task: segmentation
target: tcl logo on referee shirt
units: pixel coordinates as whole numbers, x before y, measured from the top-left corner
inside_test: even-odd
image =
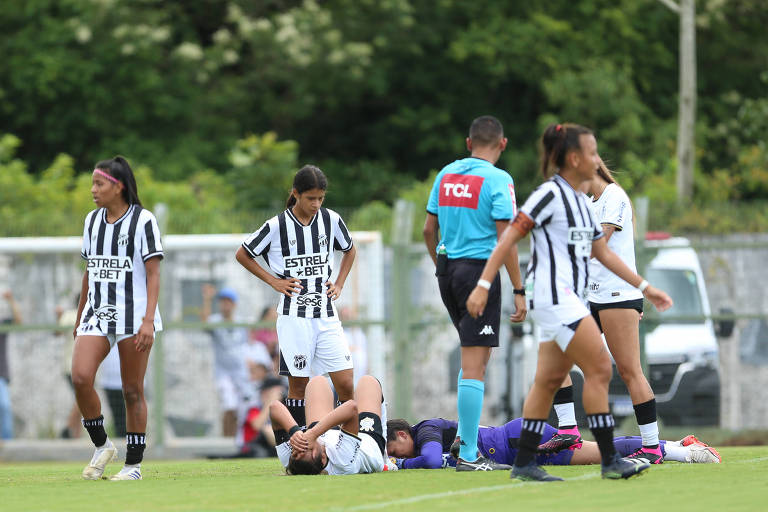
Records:
[[[439,206],[447,206],[464,207],[473,209],[477,209],[479,200],[480,192],[485,178],[480,176],[455,174],[446,174],[442,179],[440,185]]]

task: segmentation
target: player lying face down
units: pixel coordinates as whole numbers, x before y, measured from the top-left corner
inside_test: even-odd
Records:
[[[334,409],[334,395],[325,377],[313,377],[306,387],[305,414],[309,424],[305,431],[299,427],[284,404],[275,401],[270,407],[270,414],[276,434],[278,458],[289,474],[325,474],[336,475],[380,472],[384,471],[387,459],[384,451],[385,445],[382,417],[383,394],[379,381],[371,376],[363,376],[358,383],[354,398]]]
[[[455,439],[457,422],[440,418],[433,418],[410,426],[406,420],[394,419],[387,422],[387,451],[399,469],[435,469],[456,465],[456,456],[450,452]],[[517,453],[517,447],[523,420],[518,418],[501,426],[495,427],[480,427],[478,434],[478,449],[482,455],[500,464],[512,464]],[[691,463],[720,463],[720,457],[717,451],[691,435],[680,441],[660,441],[665,460]],[[580,449],[562,451],[558,453],[539,453],[537,463],[541,465],[574,465],[597,464],[601,462],[600,453],[596,443],[585,441]],[[623,436],[614,438],[615,449],[623,456],[633,453],[643,444],[640,436]],[[558,432],[556,428],[546,425],[542,440],[546,442]]]

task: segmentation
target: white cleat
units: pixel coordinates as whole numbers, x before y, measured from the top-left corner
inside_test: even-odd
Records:
[[[110,462],[117,460],[118,456],[118,452],[117,449],[112,442],[108,439],[105,445],[96,449],[92,458],[88,466],[85,467],[82,473],[82,477],[87,480],[98,480],[102,478],[106,465]]]
[[[689,455],[685,458],[692,463],[721,463],[721,457],[715,449],[703,444],[693,444],[689,446]]]
[[[139,466],[124,466],[119,472],[110,478],[111,481],[132,480],[142,480],[141,470]]]

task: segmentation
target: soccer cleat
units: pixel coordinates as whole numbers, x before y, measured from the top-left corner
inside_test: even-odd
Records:
[[[574,450],[578,449],[582,447],[582,439],[577,427],[572,429],[564,430],[560,430],[548,441],[538,446],[538,453],[543,454],[554,454],[567,449]]]
[[[481,456],[475,461],[466,461],[461,458],[457,459],[456,471],[483,471],[506,470],[512,469],[512,466],[495,462],[485,457]]]
[[[524,481],[539,481],[543,482],[556,481],[563,481],[563,479],[549,474],[539,466],[538,466],[534,460],[525,466],[519,467],[514,465],[510,474],[510,478],[517,479]]]
[[[458,460],[459,457],[460,447],[461,442],[460,437],[457,436],[453,442],[449,450],[450,455],[454,458]]]
[[[716,450],[705,443],[699,440],[693,435],[688,435],[679,442],[682,447],[689,447],[689,454],[686,458],[688,462],[697,463],[721,463],[721,456]]]
[[[602,478],[614,479],[618,479],[622,478],[626,479],[639,474],[644,471],[650,468],[650,463],[642,459],[638,459],[622,458],[619,454],[614,454],[614,457],[608,465],[602,464]]]
[[[651,464],[663,464],[663,454],[659,445],[655,448],[651,448],[643,446],[633,453],[625,457],[628,459],[637,459],[642,460]]]
[[[113,475],[110,479],[112,481],[135,480],[142,480],[141,470],[139,466],[124,466],[117,474]]]
[[[102,447],[96,448],[93,456],[88,466],[85,467],[82,473],[82,477],[87,480],[97,480],[101,478],[105,469],[106,465],[110,462],[117,460],[118,456],[118,452],[117,449],[109,439]]]

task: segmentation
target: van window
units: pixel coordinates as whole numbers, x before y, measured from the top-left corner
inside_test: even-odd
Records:
[[[656,287],[666,291],[674,301],[674,306],[660,315],[663,316],[703,316],[703,311],[696,273],[690,270],[672,269],[658,269],[648,268],[646,274],[646,279]],[[700,323],[701,320],[690,319],[677,323]]]

